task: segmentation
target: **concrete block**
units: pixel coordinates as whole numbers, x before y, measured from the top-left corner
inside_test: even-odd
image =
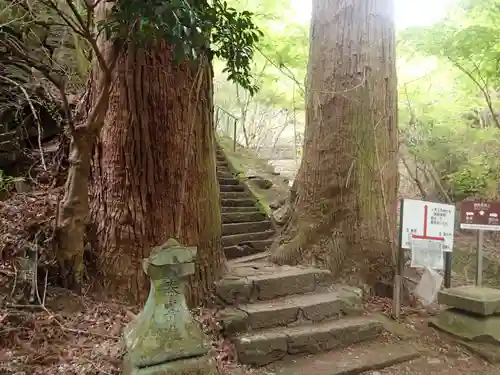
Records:
[[[466,286],[452,288],[440,291],[438,295],[438,302],[453,308],[472,313],[484,316],[487,316],[495,314],[500,314],[500,290],[486,287]]]

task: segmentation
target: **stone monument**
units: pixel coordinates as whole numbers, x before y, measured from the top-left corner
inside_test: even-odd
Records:
[[[195,268],[194,263],[197,251],[196,247],[183,247],[175,240],[169,239],[166,243],[153,249],[149,258],[143,260],[143,270],[151,279],[150,293],[143,309],[133,322],[124,329],[124,338],[127,352],[124,361],[124,375],[216,375],[217,371],[214,363],[208,354],[211,347],[210,341],[193,318],[186,304],[185,291],[188,277],[194,273]]]
[[[430,322],[434,326],[461,339],[468,348],[492,362],[497,362],[500,358],[500,290],[486,287],[472,286],[463,286],[440,291],[438,295],[438,302],[450,307]]]

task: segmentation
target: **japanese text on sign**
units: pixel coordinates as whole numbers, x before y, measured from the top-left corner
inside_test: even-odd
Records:
[[[407,249],[411,249],[411,239],[412,235],[422,236],[423,238],[436,239],[444,237],[444,242],[442,246],[443,251],[448,252],[452,251],[455,225],[455,206],[437,203],[415,200],[404,199],[402,203],[402,220],[401,224],[402,236],[402,248]]]
[[[460,216],[460,227],[463,229],[470,229],[492,231],[500,231],[500,202],[462,202]]]
[[[442,246],[444,241],[442,240],[438,240],[424,239],[412,237],[411,242],[411,249],[412,253],[411,262],[411,267],[422,268],[438,269],[440,270],[444,268],[444,261],[443,250]]]

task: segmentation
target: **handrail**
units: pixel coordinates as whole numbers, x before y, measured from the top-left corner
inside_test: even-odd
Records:
[[[229,112],[223,108],[217,105],[214,105],[215,109],[216,109],[215,114],[216,119],[215,117],[214,125],[215,129],[217,129],[219,124],[220,112],[221,111],[227,116],[226,121],[226,127],[227,131],[226,134],[230,133],[229,132],[229,128],[231,119],[234,120],[233,127],[233,151],[236,151],[237,137],[237,123],[239,120],[239,118],[233,115]]]

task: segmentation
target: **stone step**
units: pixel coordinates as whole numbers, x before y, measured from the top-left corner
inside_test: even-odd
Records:
[[[251,194],[250,193],[245,191],[239,192],[233,192],[235,191],[227,192],[222,192],[222,190],[220,195],[222,199],[238,199],[253,198]],[[227,185],[230,186],[232,185]]]
[[[345,316],[359,316],[363,314],[363,308],[361,294],[340,288],[329,292],[290,296],[275,300],[241,305],[237,308],[229,307],[219,312],[218,319],[221,323],[225,334],[230,334],[248,331],[301,324],[311,324],[327,320],[338,319]]]
[[[222,167],[229,168],[229,162],[226,160],[219,160],[219,158],[216,162],[217,169],[218,168]]]
[[[230,192],[243,192],[245,191],[245,187],[242,185],[220,185],[220,191],[221,193]]]
[[[251,222],[231,223],[226,223],[222,225],[222,236],[241,234],[246,233],[263,232],[273,228],[271,221],[267,220],[260,221]]]
[[[240,257],[230,260],[228,260],[228,266],[232,266],[243,263],[247,263],[251,262],[262,261],[266,260],[269,254],[266,252],[261,252],[259,253],[254,254],[247,256]]]
[[[307,375],[355,375],[364,373],[370,371],[378,370],[415,359],[421,355],[417,348],[410,343],[402,341],[391,343],[383,343],[376,341],[371,341],[358,344],[343,350],[333,351],[327,352],[305,357],[291,356],[283,361],[276,362],[267,368],[268,372],[274,375],[303,375],[307,369]]]
[[[383,332],[383,326],[380,321],[366,317],[355,317],[319,323],[314,325],[308,325],[293,327],[284,327],[243,334],[232,339],[239,363],[256,366],[264,366],[282,359],[289,355],[306,354],[312,354],[347,347],[355,343],[375,339]]]
[[[222,224],[229,223],[238,223],[253,222],[265,220],[267,218],[266,214],[255,209],[254,211],[250,212],[245,212],[223,213],[222,216]]]
[[[234,179],[234,177],[232,173],[228,172],[217,172],[216,176],[217,176],[218,179]]]
[[[254,212],[258,210],[259,209],[255,206],[251,207],[221,207],[221,212],[224,213],[241,213],[245,212],[246,213],[250,212]]]
[[[224,250],[227,260],[232,260],[237,258],[249,256],[264,252],[271,246],[275,239],[268,239],[266,240],[250,241],[240,244],[232,246],[224,247]]]
[[[268,239],[275,234],[275,230],[266,230],[268,231],[250,233],[238,234],[223,236],[222,239],[222,247],[226,247],[238,245],[243,245],[243,244],[251,241],[264,240]]]
[[[233,266],[225,277],[216,284],[216,294],[225,305],[230,305],[234,306],[254,301],[268,301],[287,296],[311,293],[320,289],[331,282],[331,274],[329,271],[311,267],[291,266],[278,266],[263,261],[259,262],[238,263]]]
[[[234,178],[218,178],[219,185],[239,185],[240,183],[241,182],[237,179],[233,177]]]
[[[244,199],[221,199],[221,206],[224,207],[255,207],[256,201],[252,198],[246,198]]]

